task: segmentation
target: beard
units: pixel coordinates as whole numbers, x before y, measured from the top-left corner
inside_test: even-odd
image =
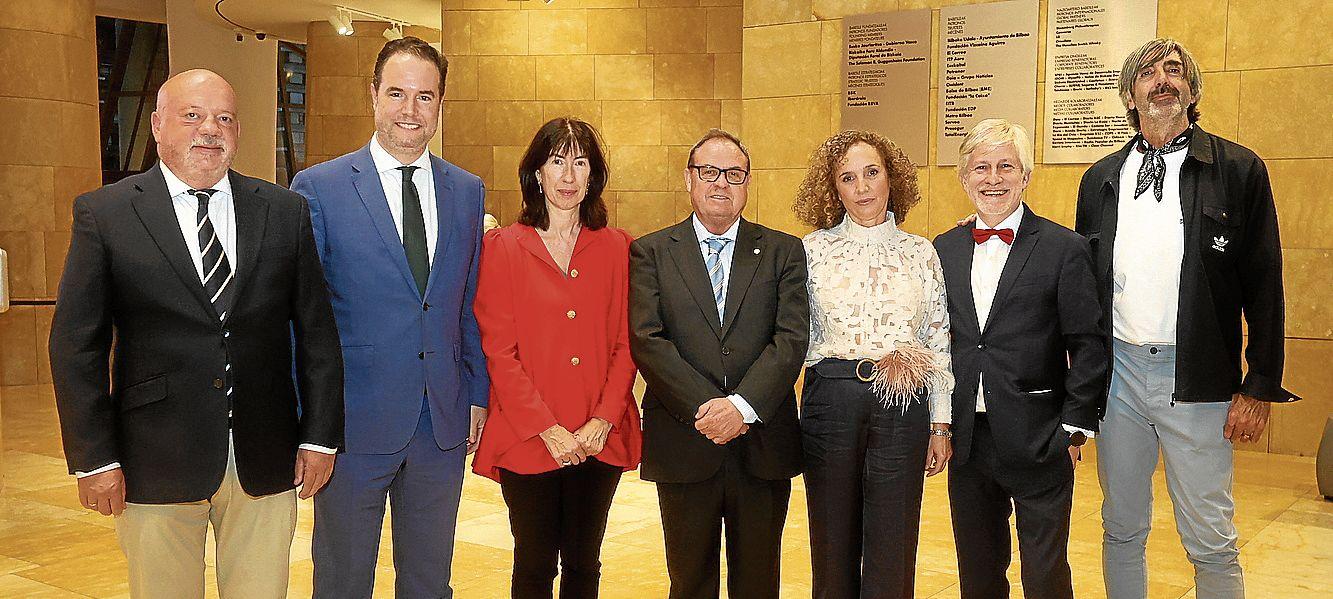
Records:
[[[1141,115],[1152,121],[1172,121],[1186,112],[1186,105],[1182,98],[1182,93],[1171,86],[1162,86],[1150,92],[1146,99],[1145,108],[1141,111]],[[1169,95],[1169,101],[1164,101],[1160,96],[1165,93]]]
[[[206,153],[202,150],[193,149],[192,144],[169,146],[158,145],[158,154],[163,163],[175,174],[192,185],[209,185],[222,178],[230,167],[235,155],[235,148],[230,147],[220,140],[208,139],[196,142],[205,145],[214,145],[223,147],[221,153]]]
[[[391,121],[381,124],[377,122],[377,130],[382,144],[401,150],[413,150],[417,151],[424,150],[434,133],[434,129],[422,123],[420,128],[414,131],[409,131],[396,126],[395,121]]]

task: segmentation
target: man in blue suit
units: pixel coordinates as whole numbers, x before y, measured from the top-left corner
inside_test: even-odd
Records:
[[[386,495],[392,504],[392,532],[397,598],[452,597],[449,581],[455,527],[466,454],[473,452],[485,418],[489,385],[473,308],[482,225],[484,188],[479,178],[425,151],[438,125],[447,61],[421,39],[409,37],[387,43],[377,57],[371,91],[377,130],[367,147],[298,173],[291,187],[308,198],[316,244],[324,268],[340,336],[345,365],[346,449],[328,486],[316,499],[313,545],[315,598],[371,596]]]

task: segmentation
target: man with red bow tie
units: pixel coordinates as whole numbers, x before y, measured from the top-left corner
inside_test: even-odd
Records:
[[[1009,514],[1015,511],[1024,595],[1049,599],[1073,598],[1067,552],[1075,468],[1082,444],[1096,433],[1099,408],[1104,403],[1108,362],[1089,243],[1075,232],[1033,213],[1021,200],[1032,173],[1033,153],[1031,139],[1022,127],[1000,118],[979,122],[960,146],[959,178],[976,209],[976,219],[942,234],[934,240],[945,277],[952,334],[953,369],[957,382],[953,395],[953,456],[949,470],[949,492],[963,597],[1008,597],[1009,583],[1005,574],[1011,559]]]

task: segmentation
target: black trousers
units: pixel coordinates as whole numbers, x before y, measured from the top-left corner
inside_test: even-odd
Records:
[[[949,493],[959,569],[962,599],[1001,599],[1009,596],[1010,586],[1006,573],[1012,554],[1009,527],[1010,512],[1015,513],[1021,561],[1021,579],[1025,597],[1032,599],[1070,599],[1074,598],[1067,554],[1074,478],[1072,464],[1066,459],[1020,471],[998,464],[992,430],[984,414],[979,413],[974,427],[971,452],[966,465],[951,464],[949,470]]]
[[[721,538],[725,524],[729,597],[751,599],[777,599],[780,580],[781,537],[789,502],[791,486],[790,479],[768,480],[754,477],[747,472],[734,448],[727,453],[722,466],[712,478],[694,483],[656,483],[662,517],[671,599],[714,599],[719,597],[719,557]]]
[[[597,598],[600,573],[600,551],[611,503],[622,472],[621,468],[600,462],[593,458],[581,464],[539,474],[527,475],[500,470],[501,492],[508,507],[515,548],[511,595],[515,599],[552,598],[558,560],[561,574],[560,597],[564,599]]]
[[[801,418],[812,565],[812,585],[814,598],[912,598],[929,430],[929,410],[923,395],[906,409],[885,409],[868,385],[855,378],[854,370],[838,371],[821,362],[825,377],[812,368],[806,368]]]

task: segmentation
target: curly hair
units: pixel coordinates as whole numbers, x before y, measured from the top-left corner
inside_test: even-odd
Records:
[[[849,130],[834,134],[811,154],[809,167],[793,202],[793,211],[801,221],[818,229],[827,229],[840,223],[846,211],[838,194],[835,181],[837,170],[850,148],[857,143],[864,143],[876,149],[883,161],[890,183],[889,208],[893,213],[897,224],[904,222],[909,212],[920,200],[915,164],[891,141],[879,134],[867,131]]]

